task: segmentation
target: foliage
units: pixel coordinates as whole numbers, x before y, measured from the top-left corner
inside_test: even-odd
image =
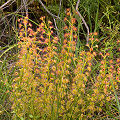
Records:
[[[99,75],[95,75],[93,80],[91,76],[91,72],[94,62],[94,58],[98,53],[93,50],[99,45],[94,44],[100,40],[94,37],[98,33],[91,34],[91,37],[87,46],[90,49],[87,51],[83,50],[79,52],[78,56],[75,55],[75,46],[77,37],[76,33],[77,29],[74,25],[76,20],[72,15],[70,21],[66,17],[64,20],[68,25],[64,27],[64,35],[63,46],[60,46],[60,50],[58,50],[59,46],[59,40],[57,36],[52,37],[53,31],[52,21],[45,22],[45,17],[41,17],[42,22],[37,29],[36,33],[30,28],[31,24],[28,21],[28,17],[23,18],[23,24],[18,24],[21,28],[21,32],[18,34],[21,40],[18,44],[20,49],[18,62],[16,64],[19,70],[19,71],[15,73],[17,77],[13,81],[12,87],[12,91],[10,99],[13,103],[12,108],[14,114],[13,119],[23,118],[25,119],[29,118],[38,119],[73,119],[87,119],[95,116],[95,112],[103,112],[101,107],[105,108],[106,101],[110,102],[116,99],[114,97],[114,92],[118,89],[118,85],[120,77],[120,63],[118,57],[116,64],[113,64],[113,61],[108,59],[110,55],[109,51],[105,53],[100,53],[100,56],[102,57],[101,63],[99,71]],[[66,14],[70,17],[70,12],[68,8]],[[42,49],[38,48],[42,45],[47,46]],[[35,38],[40,34],[40,39]],[[27,26],[28,28],[26,32]]]
[[[80,120],[89,119],[105,119],[110,118],[119,119],[120,111],[119,99],[120,71],[120,43],[119,28],[120,26],[118,8],[119,2],[116,0],[112,1],[96,0],[91,2],[90,0],[85,1],[81,0],[80,3],[79,9],[90,29],[89,42],[87,45],[85,40],[86,36],[86,31],[81,20],[74,10],[77,0],[69,1],[65,7],[71,7],[65,10],[62,3],[61,9],[57,1],[53,2],[50,4],[48,2],[46,8],[59,17],[60,19],[56,18],[56,25],[54,21],[50,22],[48,15],[45,17],[41,17],[38,23],[31,20],[28,16],[24,17],[19,14],[12,14],[20,16],[18,20],[16,17],[16,24],[13,23],[12,28],[9,26],[6,33],[12,32],[15,36],[10,38],[7,46],[1,41],[2,46],[0,49],[1,54],[0,69],[0,88],[1,92],[0,101],[0,119],[15,119],[19,120],[29,119],[33,120],[46,119],[82,119]],[[37,26],[36,30],[33,30],[35,25]],[[56,4],[53,8],[51,4]],[[7,20],[3,19],[5,23]],[[13,54],[10,53],[14,50]],[[33,12],[34,16],[36,16],[34,12]],[[4,28],[7,28],[6,24]],[[37,3],[37,1],[33,1]]]

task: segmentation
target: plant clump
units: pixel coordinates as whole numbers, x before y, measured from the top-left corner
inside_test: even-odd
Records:
[[[51,21],[45,22],[45,17],[40,18],[42,22],[39,26],[35,32],[31,28],[32,25],[28,22],[28,15],[23,19],[19,19],[19,21],[22,21],[22,24],[18,24],[21,29],[18,37],[19,39],[18,45],[19,51],[18,60],[16,64],[19,72],[15,72],[16,78],[13,80],[11,96],[10,99],[13,103],[12,107],[13,113],[13,118],[26,119],[30,118],[33,119],[82,119],[80,120],[91,118],[96,114],[104,110],[106,101],[111,102],[114,98],[114,91],[118,89],[118,84],[120,81],[120,60],[118,57],[115,65],[113,61],[108,59],[110,55],[109,53],[102,53],[96,52],[98,45],[99,40],[94,37],[98,34],[96,32],[90,34],[89,44],[85,45],[88,47],[88,51],[83,50],[79,52],[77,56],[75,55],[77,38],[77,27],[75,26],[76,20],[71,14],[68,8],[66,13],[71,19],[65,18],[64,21],[66,22],[66,26],[64,26],[64,36],[63,45],[60,45],[59,36],[53,36],[53,30],[54,28]],[[94,60],[96,56],[101,56],[101,58],[99,70],[99,74],[92,78],[92,73],[94,65]],[[44,46],[43,48],[40,46]],[[39,34],[39,40],[38,36]]]

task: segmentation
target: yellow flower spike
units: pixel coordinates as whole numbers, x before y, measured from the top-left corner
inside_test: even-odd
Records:
[[[109,87],[109,89],[112,89],[113,88],[111,84]]]
[[[82,85],[83,88],[85,88],[84,82]]]
[[[65,101],[63,100],[61,100],[61,104],[64,105],[65,103]]]
[[[91,101],[95,101],[94,97],[91,97],[90,99]]]
[[[103,94],[101,94],[99,98],[100,100],[100,101],[105,98]]]
[[[27,25],[28,21],[29,20],[24,19],[26,20],[23,20],[24,25]]]
[[[94,106],[90,105],[92,106],[88,106],[88,110],[89,108],[91,112],[92,111],[94,110]]]
[[[84,102],[82,98],[80,98],[77,103],[80,104],[84,104]]]
[[[99,90],[97,89],[93,89],[93,90],[95,94],[99,94]]]
[[[113,83],[114,86],[117,85],[117,84],[114,80]]]
[[[70,16],[70,12],[67,12],[66,15],[69,16]]]
[[[85,89],[83,88],[81,88],[81,92],[85,93]]]
[[[82,113],[86,112],[85,111],[85,107],[83,106],[81,110]]]
[[[76,95],[78,91],[75,89],[72,90],[73,95]]]
[[[90,112],[88,115],[88,118],[91,118],[92,116]]]
[[[98,108],[99,112],[102,112],[102,109],[100,107]]]
[[[50,24],[51,26],[52,22],[48,20],[48,24]]]
[[[92,46],[90,49],[90,52],[94,51],[93,50]]]
[[[106,97],[107,102],[108,101],[112,100],[111,99],[110,96]]]
[[[89,76],[89,72],[85,72],[85,75],[88,76]],[[88,81],[86,76],[85,78],[84,76],[84,80],[87,82]]]
[[[61,105],[61,108],[64,112],[64,108],[65,109],[63,105]]]
[[[117,91],[119,87],[118,86],[117,84],[115,87],[115,88]]]
[[[89,44],[86,44],[87,47],[90,47]]]
[[[101,101],[100,104],[101,108],[103,105],[103,101]]]
[[[74,100],[74,98],[71,98],[70,101],[73,102]]]
[[[87,68],[88,71],[91,71],[91,67],[89,65]]]

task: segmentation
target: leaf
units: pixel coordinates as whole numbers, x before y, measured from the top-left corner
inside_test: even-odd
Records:
[[[33,118],[33,115],[29,115],[30,118]]]
[[[35,116],[36,119],[40,117],[38,114],[37,116]]]
[[[22,120],[26,120],[22,117],[20,119]]]

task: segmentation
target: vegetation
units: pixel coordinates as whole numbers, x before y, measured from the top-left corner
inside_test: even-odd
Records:
[[[62,0],[58,1],[56,0],[49,3],[48,1],[34,0],[34,2],[29,0],[28,1],[24,0],[20,3],[16,0],[15,5],[10,1],[7,5],[12,5],[17,7],[15,9],[11,8],[10,14],[5,8],[6,0],[0,3],[2,7],[0,7],[1,11],[0,15],[1,19],[0,38],[0,107],[0,120],[31,120],[50,119],[54,120],[58,119],[69,120],[67,119],[76,120],[82,120],[113,119],[117,120],[120,119],[120,90],[120,38],[120,24],[119,20],[120,18],[119,9],[120,2],[117,0],[112,1],[110,0],[77,0],[68,0],[65,4]],[[30,2],[34,6],[39,6],[39,9],[43,11],[40,14],[36,13],[30,8]],[[19,7],[23,10],[22,6],[23,4],[25,13],[19,12]],[[11,18],[6,15],[12,16]]]

